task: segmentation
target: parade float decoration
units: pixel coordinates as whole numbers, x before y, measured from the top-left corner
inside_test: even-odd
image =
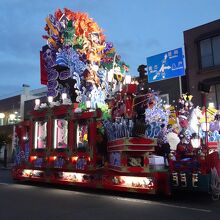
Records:
[[[42,48],[41,55],[41,74],[42,82],[48,85],[48,96],[53,97],[53,101],[57,101],[61,98],[62,94],[67,94],[67,99],[72,102],[85,103],[90,100],[93,108],[98,104],[105,104],[105,99],[111,92],[113,86],[109,87],[109,81],[114,82],[114,85],[123,83],[125,76],[129,69],[128,65],[125,64],[115,50],[113,43],[106,41],[103,31],[93,19],[88,17],[87,13],[73,12],[65,8],[63,11],[57,10],[54,15],[49,15],[46,19],[46,23],[45,30],[47,34],[42,37],[47,40],[47,45]]]
[[[192,97],[188,94],[183,94],[178,101],[178,106],[163,105],[159,92],[145,88],[128,74],[129,69],[128,65],[124,63],[111,42],[107,42],[102,30],[94,20],[84,13],[66,10],[57,10],[54,14],[47,17],[45,29],[46,33],[43,37],[47,42],[40,52],[41,72],[41,83],[47,85],[48,91],[48,101],[42,104],[39,99],[35,99],[35,107],[29,120],[21,122],[16,128],[15,134],[16,152],[15,165],[12,171],[13,179],[75,185],[85,187],[154,194],[162,193],[167,195],[172,193],[174,189],[180,190],[212,192],[213,198],[217,199],[220,194],[220,174],[219,145],[220,118],[217,110],[211,107],[204,109],[193,106]]]
[[[220,168],[219,151],[220,147],[217,137],[220,131],[218,125],[218,111],[212,107],[204,108],[206,107],[201,108],[197,106],[193,106],[192,100],[192,96],[188,94],[184,94],[179,100],[179,104],[177,113],[178,117],[177,124],[178,129],[179,142],[176,146],[176,149],[172,152],[173,156],[169,162],[174,188],[180,189],[182,183],[182,185],[187,188],[191,185],[191,189],[196,187],[204,191],[211,191],[214,199],[219,198],[220,192]],[[209,129],[212,124],[212,131]]]

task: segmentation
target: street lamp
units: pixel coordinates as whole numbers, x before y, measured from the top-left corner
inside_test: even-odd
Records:
[[[35,99],[35,105],[38,106],[40,105],[40,99]]]
[[[191,139],[191,143],[193,147],[194,148],[199,148],[201,145],[201,139],[198,137],[194,138]]]
[[[50,105],[53,101],[53,96],[48,96],[48,101]]]
[[[33,109],[38,110],[40,106],[40,99],[35,99],[35,108]]]
[[[63,102],[66,98],[67,100],[67,93],[62,93],[62,95],[61,95]]]
[[[125,78],[125,82],[126,84],[130,84],[131,82],[131,75],[126,75]]]
[[[5,114],[4,113],[0,113],[0,119],[4,119],[5,118]]]
[[[13,121],[14,119],[15,121],[15,114],[10,114],[9,117],[9,119]]]
[[[4,122],[5,114],[4,113],[0,113],[0,125],[1,125],[5,124],[2,122]]]

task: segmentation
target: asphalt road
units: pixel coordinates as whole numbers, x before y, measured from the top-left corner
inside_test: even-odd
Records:
[[[209,219],[214,220],[220,219],[220,201],[213,202],[209,195],[203,194],[177,193],[171,197],[165,197],[131,194],[105,191],[101,190],[90,190],[86,189],[44,184],[35,184],[29,183],[21,184],[13,183],[9,170],[0,170],[0,220],[57,220],[55,219],[64,220],[104,220],[113,219],[139,220],[143,219],[154,220],[192,220]]]

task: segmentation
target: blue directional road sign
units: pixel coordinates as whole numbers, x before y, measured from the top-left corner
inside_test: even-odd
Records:
[[[185,75],[183,57],[182,48],[178,48],[178,49],[173,50],[153,56],[147,58],[148,82],[150,83],[158,81],[176,77]]]

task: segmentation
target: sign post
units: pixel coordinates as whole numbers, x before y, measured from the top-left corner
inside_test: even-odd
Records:
[[[183,56],[182,48],[178,48],[173,50],[169,51],[153,56],[147,58],[148,74],[148,82],[150,83],[154,82],[168,79],[176,77],[179,77],[179,82],[180,94],[182,94],[181,76],[185,75],[184,67]]]
[[[181,76],[179,76],[179,86],[180,98],[182,95],[182,85]]]

